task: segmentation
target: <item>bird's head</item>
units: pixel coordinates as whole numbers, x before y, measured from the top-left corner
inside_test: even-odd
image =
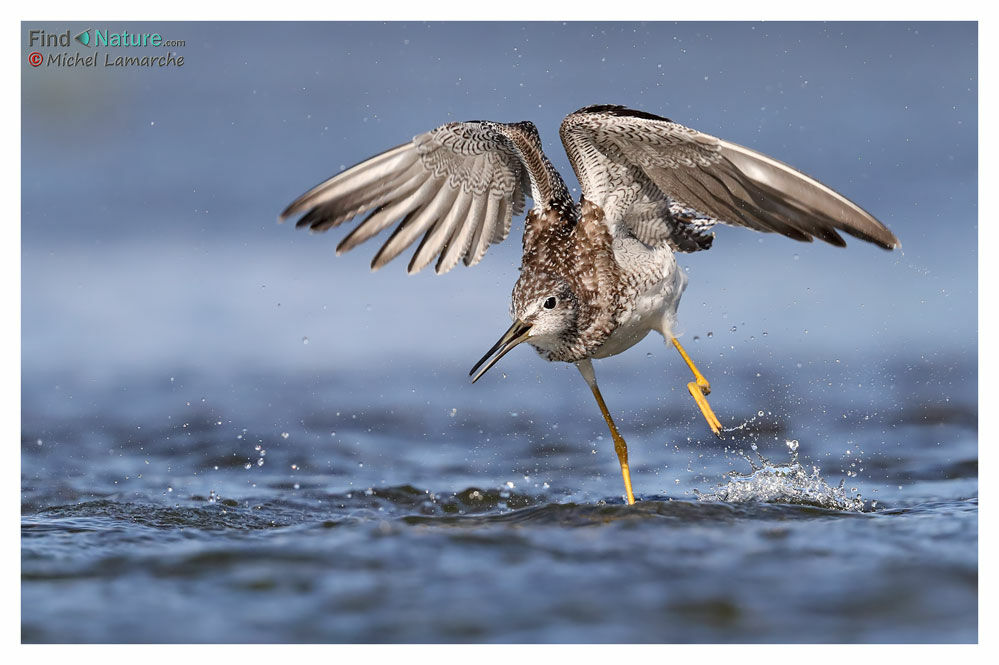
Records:
[[[526,341],[543,353],[550,354],[566,344],[576,329],[578,300],[567,281],[561,277],[547,273],[536,273],[522,272],[513,290],[510,313],[514,323],[491,349],[476,364],[470,372],[475,382],[504,355],[517,345]]]

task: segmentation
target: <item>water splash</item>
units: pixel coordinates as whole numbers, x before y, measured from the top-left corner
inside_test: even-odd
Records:
[[[758,464],[748,455],[744,457],[752,468],[752,473],[744,474],[733,471],[728,474],[730,479],[726,485],[717,487],[713,492],[694,491],[700,501],[716,501],[736,503],[756,502],[810,505],[830,509],[858,512],[864,511],[865,503],[859,493],[852,495],[845,490],[843,481],[834,487],[821,477],[819,468],[813,465],[809,473],[798,461],[798,441],[786,441],[790,455],[789,463],[776,464],[768,460],[757,452]]]
[[[765,416],[769,417],[773,413],[760,410],[757,415],[743,421],[741,424],[721,429],[722,433],[732,433],[744,430],[748,427],[753,424],[759,419]]]

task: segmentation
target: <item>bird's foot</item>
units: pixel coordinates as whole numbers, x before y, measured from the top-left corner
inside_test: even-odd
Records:
[[[687,384],[688,389],[712,431],[717,436],[721,438],[722,425],[714,413],[706,399],[706,395],[710,394],[710,385],[703,376],[699,376],[697,380]]]
[[[696,380],[687,384],[688,389],[712,431],[715,435],[721,438],[722,425],[705,398],[711,393],[710,384],[697,368],[677,339],[673,336],[672,342],[693,374]]]

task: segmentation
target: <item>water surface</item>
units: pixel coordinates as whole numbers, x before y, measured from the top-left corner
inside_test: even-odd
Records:
[[[797,440],[798,468],[793,465],[785,422],[807,417],[808,407],[758,417],[722,442],[713,439],[689,399],[615,390],[620,374],[605,378],[612,401],[635,400],[618,418],[630,441],[638,505],[624,506],[616,458],[597,411],[584,401],[572,410],[547,394],[548,384],[496,381],[464,390],[461,367],[438,373],[446,397],[425,387],[419,374],[357,376],[366,393],[327,379],[247,376],[214,387],[192,375],[101,386],[40,385],[27,392],[23,440],[22,627],[24,641],[613,642],[942,642],[977,640],[977,421],[972,397],[847,419],[831,414],[815,425],[820,434]],[[586,397],[583,382],[564,401]]]

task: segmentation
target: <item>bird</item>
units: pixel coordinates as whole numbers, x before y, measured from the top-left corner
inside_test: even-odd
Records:
[[[656,330],[676,349],[694,377],[686,386],[712,432],[720,437],[724,428],[706,400],[712,388],[676,337],[677,309],[688,280],[675,255],[710,249],[717,225],[739,226],[810,243],[814,238],[844,248],[841,232],[890,250],[900,246],[897,237],[871,214],[822,183],[767,155],[644,111],[607,104],[586,106],[565,117],[558,132],[580,187],[580,200],[575,202],[560,174],[545,155],[537,128],[529,121],[510,123],[482,121],[449,122],[328,178],[293,201],[279,216],[279,222],[300,215],[295,227],[322,233],[369,212],[335,247],[338,256],[392,226],[393,230],[370,263],[376,271],[418,241],[407,268],[412,275],[435,261],[436,274],[447,273],[459,263],[477,265],[491,246],[508,238],[513,217],[524,213],[527,197],[533,202],[524,219],[522,262],[509,307],[512,324],[470,371],[473,384],[510,351],[525,341],[547,360],[574,364],[591,390],[612,437],[629,505],[635,504],[626,446],[598,386],[592,361],[622,353]]]

